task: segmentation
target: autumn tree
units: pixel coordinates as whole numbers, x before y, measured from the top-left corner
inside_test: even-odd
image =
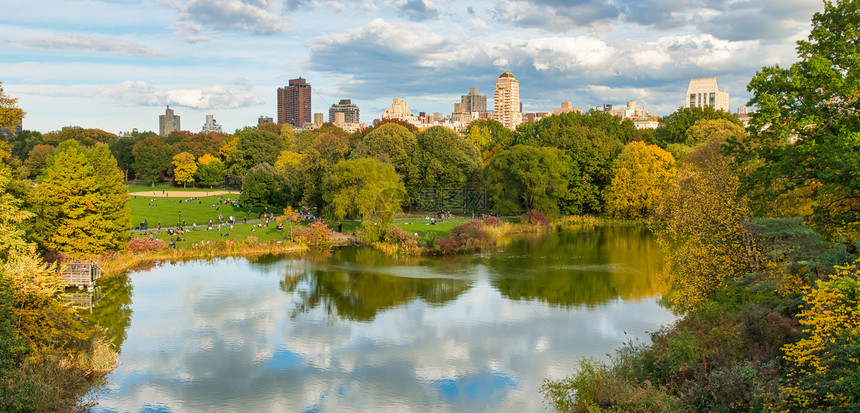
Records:
[[[489,163],[493,156],[510,147],[513,143],[513,133],[498,121],[490,119],[487,120],[479,119],[471,122],[464,132],[466,139],[474,145],[481,151],[482,157],[482,164],[485,168]]]
[[[620,218],[636,219],[646,217],[653,208],[655,203],[662,197],[663,191],[676,174],[675,161],[671,154],[654,145],[647,145],[642,142],[632,142],[624,146],[619,156],[613,161],[611,183],[605,190],[606,212],[613,217]]]
[[[32,229],[32,236],[41,247],[48,250],[58,250],[74,255],[81,255],[121,249],[129,238],[130,216],[127,191],[123,183],[123,175],[106,145],[98,144],[90,149],[83,148],[74,141],[66,141],[59,146],[51,164],[45,170],[43,180],[33,191],[32,204],[37,217]]]
[[[227,169],[223,162],[219,158],[207,153],[199,158],[196,173],[197,180],[203,185],[207,185],[211,188],[216,185],[223,185]]]
[[[174,167],[174,180],[179,183],[182,183],[185,189],[187,182],[194,182],[194,176],[198,169],[197,164],[195,161],[195,156],[185,151],[174,156],[172,163]]]
[[[13,98],[6,95],[3,89],[2,81],[0,84],[0,128],[7,128],[14,129],[21,121],[26,114],[21,109],[17,107],[17,98]]]
[[[505,214],[515,214],[534,209],[549,215],[557,215],[560,209],[559,201],[564,198],[571,178],[570,160],[562,150],[556,148],[516,145],[509,149],[501,152],[492,159],[486,170],[485,177],[489,198],[492,203],[494,211]]]
[[[659,145],[664,147],[674,143],[691,145],[688,141],[689,137],[687,133],[690,128],[698,122],[702,120],[724,120],[732,123],[740,127],[742,125],[739,119],[730,113],[722,110],[717,110],[711,107],[699,108],[701,107],[695,107],[691,108],[679,108],[676,112],[660,118],[660,127],[657,128],[655,137]]]
[[[38,144],[40,145],[35,145],[28,155],[23,165],[27,172],[28,176],[33,177],[39,174],[42,169],[46,167],[48,158],[54,155],[55,149],[52,145]]]
[[[757,265],[759,258],[749,230],[746,224],[751,216],[746,200],[737,198],[736,194],[740,179],[730,170],[729,161],[720,154],[720,147],[724,140],[715,138],[699,146],[688,155],[677,176],[664,192],[663,197],[654,210],[652,227],[658,242],[665,251],[665,279],[672,290],[668,296],[675,309],[682,312],[698,308],[709,299],[714,292],[728,280],[736,280],[753,270]]]
[[[370,158],[359,158],[339,162],[325,181],[323,196],[328,205],[325,211],[326,215],[337,219],[350,218],[357,218],[367,222],[376,214],[382,213],[385,219],[391,218],[393,214],[400,210],[402,197],[405,193],[404,186],[392,165]]]

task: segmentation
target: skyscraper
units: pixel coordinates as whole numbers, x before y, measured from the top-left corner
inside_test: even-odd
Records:
[[[306,83],[306,79],[299,78],[289,80],[289,85],[283,88],[278,88],[277,101],[278,124],[289,124],[294,127],[301,127],[306,123],[311,122],[311,85]]]
[[[698,79],[691,79],[688,88],[685,98],[685,108],[698,107],[702,108],[707,107],[711,107],[717,110],[729,111],[729,94],[718,88],[716,78],[702,78]]]
[[[514,130],[522,121],[522,116],[519,95],[519,83],[511,72],[505,72],[500,75],[495,86],[494,115],[494,119],[498,121],[509,129]]]
[[[214,118],[214,115],[205,115],[206,120],[203,127],[201,131],[203,133],[208,133],[213,132],[222,133],[222,128],[220,124],[218,124]]]
[[[337,104],[333,104],[329,110],[329,122],[335,123],[336,113],[344,113],[344,118],[342,123],[360,123],[359,118],[359,108],[348,99],[343,99]]]
[[[170,109],[168,105],[164,115],[159,115],[159,132],[160,136],[167,136],[171,133],[180,131],[180,116],[174,115],[174,111]]]
[[[485,112],[487,109],[487,95],[480,95],[478,92],[478,88],[470,88],[469,94],[461,96],[461,100],[463,112],[469,113],[476,112]]]

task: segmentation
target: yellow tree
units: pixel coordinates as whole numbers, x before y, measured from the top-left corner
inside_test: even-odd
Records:
[[[739,181],[738,177],[730,171],[728,161],[720,154],[720,145],[725,141],[716,137],[701,145],[687,155],[679,173],[655,208],[652,226],[658,242],[665,251],[666,270],[663,275],[671,289],[669,297],[676,311],[682,312],[695,309],[708,300],[721,284],[728,280],[738,279],[758,265],[758,256],[752,240],[752,235],[745,224],[749,218],[750,212],[746,201],[736,197]]]
[[[11,127],[17,126],[21,121],[26,114],[21,109],[17,107],[17,98],[11,98],[4,93],[2,82],[0,82],[0,128]]]
[[[605,192],[606,212],[614,217],[636,219],[644,217],[652,210],[654,205],[661,197],[665,189],[677,173],[674,157],[668,152],[654,145],[649,145],[636,141],[628,144],[623,148],[619,156],[613,162],[611,172],[611,181]]]
[[[197,164],[195,161],[195,157],[191,153],[185,152],[181,152],[173,157],[172,163],[174,167],[174,178],[176,182],[181,182],[184,188],[188,182],[194,182],[194,176],[198,169]]]

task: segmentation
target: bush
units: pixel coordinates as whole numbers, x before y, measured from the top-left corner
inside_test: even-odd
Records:
[[[488,216],[484,218],[484,221],[485,225],[493,227],[499,226],[501,224],[501,220],[498,217],[494,216]]]
[[[305,243],[310,246],[317,246],[321,248],[327,248],[331,246],[332,242],[332,238],[331,231],[325,223],[320,221],[316,221],[303,228],[301,228],[295,231],[296,236]]]
[[[138,237],[130,240],[127,245],[127,251],[134,253],[149,252],[162,250],[167,248],[167,244],[163,240],[157,239],[151,239],[143,237]]]
[[[539,211],[535,210],[531,210],[524,214],[523,221],[529,224],[534,225],[547,225],[548,221],[544,214]]]
[[[450,236],[437,238],[436,243],[441,253],[446,254],[454,252],[458,250],[466,250],[477,249],[494,244],[495,240],[486,229],[484,221],[478,220],[473,220],[453,228]]]

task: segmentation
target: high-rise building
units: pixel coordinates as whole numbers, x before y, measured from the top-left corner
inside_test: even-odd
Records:
[[[323,113],[314,113],[314,126],[317,130],[318,129],[324,124],[324,117]]]
[[[278,88],[277,100],[278,124],[289,124],[294,127],[301,127],[306,123],[311,123],[311,85],[306,82],[306,79],[301,78],[289,80],[289,85],[283,88]]]
[[[478,92],[478,88],[470,88],[469,94],[461,96],[461,100],[463,112],[471,113],[474,112],[487,112],[487,95],[480,95]]]
[[[394,98],[390,109],[385,109],[382,116],[383,119],[393,119],[402,120],[412,124],[418,125],[418,117],[412,115],[407,102],[399,98]]]
[[[174,114],[174,110],[170,109],[168,105],[164,115],[159,115],[159,132],[160,136],[167,136],[171,133],[180,131],[180,116]]]
[[[688,88],[684,101],[685,103],[685,108],[698,107],[702,108],[707,107],[711,107],[717,110],[729,111],[729,94],[718,88],[716,78],[701,78],[699,79],[691,79]]]
[[[494,119],[498,121],[509,129],[514,130],[522,121],[521,105],[519,95],[519,83],[511,72],[505,72],[500,75],[495,86],[494,115]]]
[[[261,115],[258,119],[258,126],[262,126],[264,124],[270,123],[274,123],[274,121],[272,117],[264,116]]]
[[[337,113],[341,113],[345,116],[341,123],[360,123],[359,118],[359,109],[356,104],[352,104],[350,99],[341,99],[339,103],[333,104],[329,110],[329,122],[336,123],[335,121]]]
[[[205,115],[206,120],[201,132],[206,133],[215,132],[220,133],[222,132],[222,128],[220,124],[217,124],[214,118],[214,115]]]

